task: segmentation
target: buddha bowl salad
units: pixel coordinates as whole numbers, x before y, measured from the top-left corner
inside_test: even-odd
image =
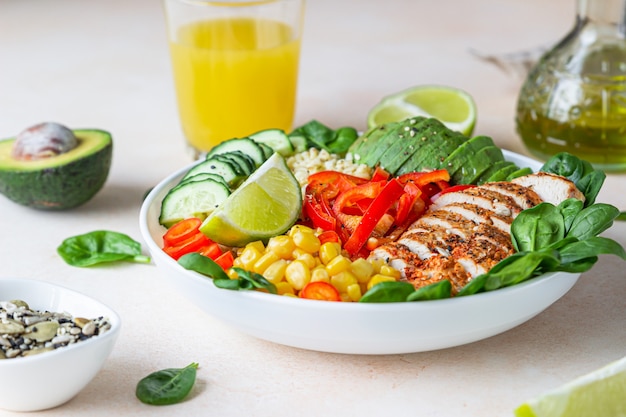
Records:
[[[314,120],[288,134],[272,128],[246,137],[228,140],[212,149],[203,161],[197,162],[163,199],[159,221],[166,228],[162,249],[185,268],[207,275],[220,288],[235,290],[257,290],[275,294],[318,300],[364,302],[404,302],[464,296],[509,286],[549,272],[561,271],[579,273],[589,270],[603,253],[616,255],[626,260],[626,252],[617,242],[599,235],[611,226],[619,211],[614,206],[594,202],[606,176],[586,162],[564,152],[553,157],[537,173],[506,160],[491,138],[484,136],[467,137],[449,129],[434,118],[414,117],[403,121],[385,124],[358,135],[354,128],[331,129]]]

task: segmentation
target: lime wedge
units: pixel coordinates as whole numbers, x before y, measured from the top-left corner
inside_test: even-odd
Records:
[[[283,157],[275,152],[224,201],[205,219],[200,229],[206,236],[219,243],[227,246],[240,247],[250,242],[261,240],[266,240],[273,236],[284,234],[296,221],[300,215],[302,207],[302,198],[300,185],[288,167]]]
[[[476,120],[476,106],[472,97],[467,93],[457,88],[433,85],[424,85],[410,88],[386,97],[368,112],[368,129],[391,122],[397,122],[414,116],[432,117],[439,120],[451,129],[462,133],[466,136],[470,136],[474,128]]]
[[[626,356],[624,358],[572,381],[558,388],[522,405],[515,410],[515,417],[578,417],[601,416],[626,416]]]

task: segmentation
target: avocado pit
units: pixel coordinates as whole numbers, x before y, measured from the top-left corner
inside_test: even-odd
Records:
[[[29,160],[47,158],[68,152],[78,146],[78,141],[72,130],[60,124],[52,122],[45,122],[29,127],[17,135],[12,152],[12,156],[17,159],[24,160]]]

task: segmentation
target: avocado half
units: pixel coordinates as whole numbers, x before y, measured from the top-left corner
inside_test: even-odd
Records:
[[[42,210],[63,210],[73,208],[86,203],[102,188],[108,176],[112,159],[112,138],[110,132],[94,129],[78,129],[72,131],[78,140],[78,145],[69,151],[55,156],[36,160],[21,160],[14,158],[12,154],[15,138],[0,140],[0,192],[10,199],[22,205]]]

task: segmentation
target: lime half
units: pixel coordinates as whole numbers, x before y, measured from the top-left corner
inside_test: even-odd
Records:
[[[457,88],[433,85],[424,85],[410,88],[386,97],[368,113],[368,129],[388,123],[400,121],[414,116],[432,117],[439,120],[451,129],[462,133],[466,136],[470,136],[474,128],[476,120],[476,106],[472,97],[467,93]]]
[[[515,410],[515,417],[578,417],[601,416],[626,416],[626,356],[624,358],[572,381],[558,388],[522,405]]]
[[[302,207],[302,198],[300,186],[293,174],[287,166],[283,157],[275,152],[224,201],[205,219],[200,229],[206,236],[219,243],[227,246],[240,247],[250,242],[267,239],[285,232],[296,222],[300,215]]]

